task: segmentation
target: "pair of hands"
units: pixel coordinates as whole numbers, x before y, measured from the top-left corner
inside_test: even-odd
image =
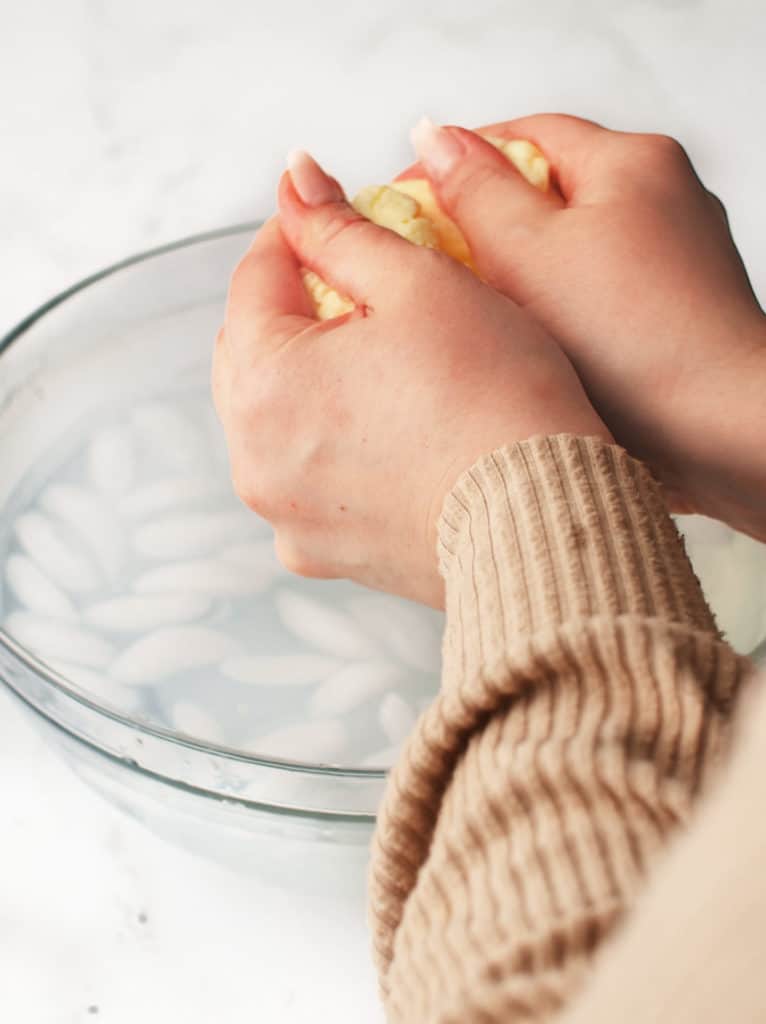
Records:
[[[338,184],[303,154],[279,183],[279,215],[262,229],[233,275],[224,326],[217,337],[213,381],[216,404],[228,437],[234,485],[241,498],[275,526],[278,553],[287,567],[306,576],[342,576],[439,606],[444,597],[435,554],[435,529],[444,498],[463,471],[492,449],[538,434],[570,433],[615,439],[653,467],[677,511],[701,511],[766,539],[766,460],[762,452],[766,382],[766,320],[753,294],[719,202],[702,187],[680,145],[662,136],[624,134],[571,117],[547,115],[489,126],[487,134],[530,139],[553,165],[555,188],[540,194],[478,133],[423,125],[415,135],[419,156],[440,203],[465,234],[482,280],[444,254],[416,247],[354,213]],[[357,303],[354,312],[323,324],[316,320],[301,279],[300,267],[309,267]]]

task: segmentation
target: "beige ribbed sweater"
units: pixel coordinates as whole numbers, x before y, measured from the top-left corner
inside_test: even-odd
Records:
[[[391,777],[378,820],[370,879],[370,911],[382,991],[390,1021],[400,1024],[497,1024],[548,1020],[579,988],[597,948],[634,900],[652,862],[670,836],[688,821],[697,793],[725,747],[734,700],[749,666],[722,641],[656,484],[645,469],[619,448],[596,440],[561,436],[535,439],[487,455],[462,477],[445,503],[439,530],[440,567],[447,587],[442,691],[420,721]]]

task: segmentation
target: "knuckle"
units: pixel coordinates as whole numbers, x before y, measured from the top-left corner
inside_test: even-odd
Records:
[[[252,268],[252,256],[247,252],[237,263],[231,273],[229,280],[229,296],[236,294],[243,282],[251,276]]]
[[[264,515],[265,509],[265,504],[261,490],[256,486],[252,473],[240,464],[237,459],[231,459],[231,479],[234,492],[242,503],[257,514]]]
[[[495,164],[488,161],[478,160],[466,160],[458,165],[459,171],[453,186],[454,190],[453,201],[457,208],[465,201],[472,201],[476,195],[497,184],[499,179],[498,168]]]
[[[233,443],[229,443],[230,478],[234,493],[247,508],[266,519],[270,519],[275,506],[272,467],[258,452],[254,450],[238,435]]]
[[[364,217],[349,210],[345,207],[327,208],[319,225],[317,241],[323,248],[336,247],[340,244],[345,244],[349,238],[355,239],[359,235],[365,235],[370,229],[370,224]]]
[[[715,193],[707,191],[708,199],[712,206],[716,215],[720,218],[724,225],[729,226],[729,218],[727,208],[721,199]]]
[[[664,168],[671,168],[688,167],[689,161],[686,151],[680,142],[672,136],[654,133],[639,136],[637,140],[643,151],[644,160]]]
[[[685,149],[677,139],[669,135],[645,133],[618,135],[614,150],[613,172],[619,173],[621,182],[638,195],[649,195],[659,199],[678,199],[687,188],[691,179],[697,180]]]
[[[277,556],[286,570],[295,575],[307,578],[330,578],[330,574],[325,566],[315,557],[295,538],[278,531],[275,540],[275,545]]]

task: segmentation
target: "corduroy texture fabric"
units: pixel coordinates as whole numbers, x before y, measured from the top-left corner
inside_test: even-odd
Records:
[[[440,523],[439,558],[447,590],[442,693],[420,719],[390,779],[376,829],[370,877],[370,914],[381,987],[389,1019],[396,1024],[506,1024],[548,1020],[577,991],[595,951],[632,901],[655,856],[689,815],[708,771],[725,748],[733,706],[748,665],[722,641],[656,484],[643,466],[612,444],[565,435],[530,440],[486,456],[461,478],[445,503]]]

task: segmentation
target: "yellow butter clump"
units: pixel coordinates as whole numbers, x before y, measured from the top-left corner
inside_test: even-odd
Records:
[[[353,310],[355,304],[349,299],[344,297],[319,277],[315,272],[304,269],[302,275],[304,285],[315,306],[316,314],[319,320],[329,320],[340,316]]]
[[[500,150],[529,183],[543,191],[547,191],[550,181],[550,166],[547,160],[540,150],[532,143],[523,139],[506,140],[493,136],[485,136],[486,140]]]
[[[365,187],[357,194],[352,203],[357,212],[378,225],[390,228],[407,240],[417,245],[435,248],[439,245],[439,237],[429,216],[429,211],[422,207],[417,196],[412,197],[395,184],[390,186],[382,185],[373,185]]]
[[[428,179],[412,178],[394,182],[390,187],[400,193],[404,193],[417,203],[422,217],[427,217],[438,237],[437,248],[473,269],[470,251],[468,245],[456,223],[441,209]]]
[[[389,185],[374,185],[363,188],[351,203],[359,213],[378,225],[392,230],[414,244],[439,249],[474,270],[469,247],[458,226],[443,212],[427,179],[412,178],[393,182]],[[485,136],[517,169],[528,182],[543,191],[548,189],[550,181],[550,167],[545,157],[533,143],[525,140],[504,140],[494,136]],[[305,286],[314,303],[318,319],[327,320],[350,312],[355,304],[348,298],[342,296],[312,271],[304,270],[303,277]]]

